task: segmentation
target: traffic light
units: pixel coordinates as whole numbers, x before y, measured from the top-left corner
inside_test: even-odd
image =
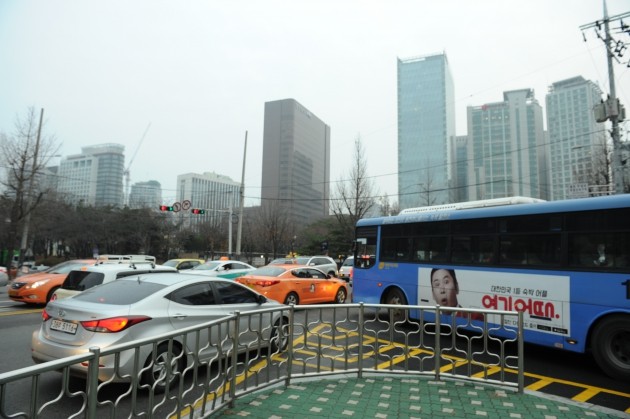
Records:
[[[201,214],[199,215],[205,214],[205,210],[203,209],[194,208],[191,210],[192,214]]]
[[[163,205],[159,206],[160,211],[173,211],[173,207],[171,206],[170,206]]]

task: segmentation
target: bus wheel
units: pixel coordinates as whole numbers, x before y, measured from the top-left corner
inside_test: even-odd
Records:
[[[401,290],[397,288],[393,288],[387,292],[386,296],[384,300],[384,304],[391,305],[408,305],[405,297]],[[406,319],[406,314],[404,309],[391,308],[387,310],[390,314],[390,320],[393,322],[398,322],[402,321]]]
[[[594,358],[597,363],[604,372],[611,377],[626,380],[630,380],[630,316],[615,315],[604,319],[597,327],[593,333],[591,343],[592,350]]]

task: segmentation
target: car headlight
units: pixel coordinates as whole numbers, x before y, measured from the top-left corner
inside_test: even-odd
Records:
[[[26,288],[33,289],[37,288],[41,286],[42,286],[48,282],[49,282],[49,279],[42,279],[44,280],[37,281],[26,287]]]

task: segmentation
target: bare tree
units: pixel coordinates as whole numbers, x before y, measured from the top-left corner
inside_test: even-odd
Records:
[[[12,259],[13,250],[19,247],[18,239],[20,226],[24,228],[23,235],[28,231],[28,221],[31,213],[40,203],[46,191],[40,182],[42,173],[50,160],[59,149],[58,145],[54,136],[42,136],[43,126],[43,108],[38,118],[35,109],[30,107],[23,118],[16,117],[15,130],[13,134],[0,133],[0,148],[4,165],[7,170],[6,177],[1,182],[5,189],[5,195],[11,202],[9,217],[7,241],[8,254]],[[20,255],[20,262],[24,256],[24,251]]]
[[[261,237],[265,237],[265,251],[271,254],[273,258],[276,258],[284,244],[289,242],[291,237],[292,225],[289,215],[288,208],[277,201],[267,201],[262,203],[260,210],[258,224]]]
[[[354,228],[358,220],[365,217],[375,204],[373,183],[367,174],[367,163],[360,136],[356,137],[352,164],[347,180],[338,180],[336,187],[336,196],[332,199],[331,204],[332,210],[341,228],[354,240]]]
[[[432,169],[427,169],[425,177],[420,176],[418,185],[419,193],[419,197],[421,202],[421,206],[432,206],[437,204],[438,197],[438,193],[434,189],[434,177]],[[429,166],[429,162],[428,159],[426,165]]]

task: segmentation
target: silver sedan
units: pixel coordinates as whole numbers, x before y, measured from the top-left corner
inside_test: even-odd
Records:
[[[32,336],[32,357],[36,364],[88,352],[90,347],[108,348],[114,345],[152,337],[226,317],[237,310],[242,313],[265,308],[280,308],[257,313],[255,319],[241,316],[238,346],[243,348],[262,339],[272,351],[283,350],[287,340],[279,339],[288,321],[282,305],[242,285],[226,279],[186,275],[181,273],[164,273],[159,275],[142,275],[127,277],[89,289],[71,298],[52,301],[44,308],[42,325]],[[202,328],[200,341],[195,334],[174,337],[171,346],[167,340],[156,345],[143,345],[139,350],[140,367],[134,359],[137,353],[132,350],[123,351],[118,359],[113,354],[100,358],[99,381],[130,381],[133,375],[140,376],[141,381],[159,390],[165,388],[165,361],[170,358],[172,371],[181,372],[196,358],[204,362],[214,357],[226,345],[227,327]],[[87,377],[87,365],[77,364],[71,368],[71,374]],[[169,386],[174,385],[180,374],[173,374]]]

